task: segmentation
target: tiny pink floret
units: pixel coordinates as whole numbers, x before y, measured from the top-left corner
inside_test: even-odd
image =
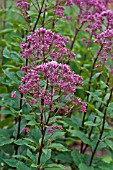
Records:
[[[12,98],[17,98],[18,97],[16,91],[12,93]]]

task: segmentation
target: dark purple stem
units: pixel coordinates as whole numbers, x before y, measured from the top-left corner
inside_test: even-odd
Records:
[[[99,138],[97,142],[93,152],[92,153],[91,159],[90,160],[90,164],[89,164],[91,167],[93,159],[99,144],[102,138],[102,137],[104,130],[106,117],[107,111],[108,106],[112,97],[113,90],[113,86],[110,91],[110,95],[108,100],[106,106],[104,113],[102,125],[102,127]]]
[[[102,51],[103,46],[101,46],[98,52],[96,57],[95,57],[91,71],[91,73],[89,79],[89,84],[88,91],[90,91],[92,79],[95,66],[97,60],[99,55],[100,55],[101,49]],[[85,119],[86,115],[86,111],[83,116],[82,125],[82,129],[84,126]],[[84,144],[82,140],[81,146],[81,150],[80,150],[82,154],[83,150],[83,146]],[[87,101],[88,101],[89,95],[88,93],[87,97]]]
[[[71,44],[70,49],[70,51],[72,51],[74,44],[76,40],[76,38],[83,25],[82,23],[80,26],[80,27],[75,29],[75,32],[74,37]]]
[[[18,118],[18,130],[16,139],[17,141],[20,137],[20,133],[21,119],[21,115],[19,115]],[[18,150],[19,146],[17,145],[15,145],[15,155],[17,155],[18,154]],[[20,105],[20,111],[22,108],[22,102],[23,94],[21,94]]]
[[[42,12],[43,7],[45,0],[43,0],[42,3],[42,5],[39,11],[39,13],[36,21],[33,28],[32,32],[34,32],[38,23],[38,22],[40,18],[40,16]]]

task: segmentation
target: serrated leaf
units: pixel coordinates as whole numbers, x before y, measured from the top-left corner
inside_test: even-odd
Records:
[[[26,157],[22,155],[15,155],[12,157],[23,159],[30,162],[32,161]]]
[[[82,162],[79,166],[79,170],[94,170],[94,168],[83,163]]]
[[[53,143],[49,145],[48,148],[55,149],[59,151],[68,151],[68,149],[66,147],[59,143]]]
[[[0,110],[0,114],[3,114],[8,115],[6,114],[13,115],[13,116],[15,115],[11,112],[13,111],[7,110]]]
[[[39,139],[41,138],[41,133],[40,129],[36,126],[35,127],[31,132],[31,135],[33,139],[36,143],[39,143]]]
[[[66,130],[72,134],[72,136],[80,138],[83,142],[90,145],[91,144],[89,139],[88,139],[84,133],[78,130],[74,130],[68,129]]]
[[[28,122],[27,125],[32,126],[37,125],[37,122],[34,120],[32,120]]]
[[[1,36],[5,34],[9,33],[13,31],[13,29],[5,29],[0,31],[0,36]]]
[[[16,159],[12,158],[10,159],[3,159],[4,162],[11,167],[16,167],[16,163],[18,162]]]
[[[28,114],[31,110],[31,108],[28,104],[24,103],[22,109],[22,113],[24,114]]]
[[[43,167],[50,158],[51,156],[51,150],[50,149],[46,149],[42,151],[44,152],[42,153],[40,165]]]
[[[27,150],[27,155],[32,161],[36,163],[36,161],[37,157],[28,149]]]
[[[10,144],[13,142],[13,139],[1,138],[0,141],[0,146],[2,146]]]
[[[51,164],[47,165],[44,169],[46,170],[50,169],[53,170],[53,168],[58,168],[62,170],[62,169],[66,170],[68,168],[66,166],[59,164]]]
[[[80,166],[78,165],[84,162],[85,164],[84,155],[80,153],[76,150],[73,150],[71,153],[71,155],[76,166]]]
[[[11,80],[12,80],[19,85],[21,84],[21,80],[20,82],[14,72],[10,72],[9,69],[10,68],[3,70],[4,74]]]
[[[10,58],[11,56],[10,55],[10,51],[6,48],[8,47],[4,48],[3,55],[5,58]]]
[[[91,121],[86,121],[84,124],[88,126],[99,126],[101,123],[102,122],[98,123],[94,123]]]
[[[53,101],[59,98],[59,95],[57,95],[53,97]]]
[[[31,170],[28,166],[24,165],[26,164],[22,162],[19,162],[16,164],[17,170]]]

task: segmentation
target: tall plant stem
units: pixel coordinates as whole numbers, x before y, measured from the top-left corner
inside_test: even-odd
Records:
[[[76,40],[76,38],[83,25],[82,23],[80,26],[80,27],[75,29],[75,33],[70,47],[70,51],[72,51],[74,44]]]
[[[94,126],[92,126],[89,133],[88,138],[90,140],[92,132],[93,132]],[[85,147],[82,152],[83,153],[85,153],[86,150],[88,146],[88,145],[87,143]],[[95,123],[97,118],[95,116],[93,123]]]
[[[42,3],[41,8],[40,8],[38,16],[33,28],[32,32],[34,32],[38,23],[38,22],[40,18],[40,16],[42,12],[43,7],[45,0],[43,0]]]
[[[92,79],[94,70],[96,63],[97,60],[102,50],[103,46],[101,46],[98,52],[96,57],[95,57],[91,71],[91,73],[89,79],[89,84],[88,91],[90,91]],[[88,96],[89,98],[89,95]],[[88,102],[88,99],[87,100]]]
[[[87,53],[84,54],[83,62],[80,69],[80,73],[79,73],[81,76],[82,72],[82,68],[84,65],[85,59],[86,61]],[[87,50],[88,49],[90,44],[89,42],[86,46]],[[92,34],[91,33],[89,41],[90,40],[92,39]]]
[[[36,21],[32,30],[32,32],[34,32],[38,23],[38,22],[40,18],[40,16],[42,12],[43,7],[45,0],[43,0],[42,3],[40,10],[39,8],[39,13]],[[17,141],[20,137],[20,132],[21,120],[22,118],[20,114],[18,117],[18,129],[16,139]],[[20,103],[20,111],[22,108],[22,102],[23,94],[21,94]],[[18,145],[15,145],[15,155],[19,154],[18,153],[18,147],[19,149]],[[28,59],[26,59],[26,67],[28,64]],[[30,48],[30,44],[29,42],[29,46]],[[27,38],[26,41],[27,43]],[[5,1],[7,0],[3,0]],[[41,150],[40,152],[42,152]],[[26,34],[26,36],[27,36],[27,35]],[[43,142],[43,141],[42,140],[42,142]]]
[[[20,137],[20,133],[21,119],[21,115],[19,115],[18,118],[18,129],[16,139],[17,141]],[[19,154],[18,153],[18,150],[19,146],[17,145],[15,145],[15,155]],[[21,94],[20,105],[20,111],[22,108],[22,102],[23,94]]]
[[[88,91],[90,91],[92,79],[94,70],[96,63],[97,60],[99,55],[100,55],[101,49],[102,51],[103,46],[101,46],[95,58],[92,66],[91,73],[89,79],[89,84]],[[84,124],[86,115],[86,111],[83,116],[82,124],[82,128],[84,128]],[[82,140],[80,152],[82,153],[83,151],[83,146],[84,144]],[[87,102],[89,98],[89,93],[87,96]]]
[[[50,115],[47,120],[46,125],[43,129],[42,127],[42,137],[41,144],[39,150],[38,161],[38,165],[40,165],[41,158],[44,145],[44,139],[46,131],[46,128],[48,127],[46,127],[48,124],[50,117]],[[40,166],[39,168],[36,169],[39,170],[40,170]]]
[[[46,130],[46,127],[45,127],[42,134],[41,147],[40,145],[39,152],[38,161],[38,165],[40,165],[40,162],[43,148],[44,143],[44,139]],[[40,168],[37,168],[37,170],[40,170]]]
[[[83,25],[82,23],[80,26],[80,27],[75,29],[74,37],[73,38],[72,42],[70,46],[70,50],[71,52],[73,48],[76,40],[76,38]],[[70,58],[69,58],[66,63],[69,64],[70,64]]]
[[[110,91],[110,95],[108,100],[106,106],[104,113],[102,125],[102,128],[97,142],[93,152],[92,153],[90,161],[90,164],[89,164],[91,167],[93,160],[94,156],[96,152],[98,146],[102,138],[103,132],[104,132],[105,122],[107,111],[108,106],[112,97],[113,90],[113,86]]]

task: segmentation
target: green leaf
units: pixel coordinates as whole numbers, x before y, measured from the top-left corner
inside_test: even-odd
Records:
[[[35,127],[31,132],[31,135],[33,139],[36,143],[39,143],[39,139],[41,138],[41,133],[40,129],[36,126]]]
[[[34,120],[32,120],[28,122],[27,125],[31,126],[36,125],[37,125],[37,122]]]
[[[0,146],[2,146],[10,144],[14,141],[13,139],[1,138],[0,141]]]
[[[4,48],[3,55],[5,58],[10,58],[11,57],[10,52],[7,48],[8,47]]]
[[[17,170],[31,170],[28,166],[24,165],[26,164],[22,162],[19,162],[16,164]]]
[[[13,29],[5,29],[0,31],[0,36],[1,36],[5,34],[9,33],[13,31]]]
[[[49,149],[43,149],[43,152],[41,157],[41,161],[40,165],[43,167],[46,163],[51,157],[51,150]]]
[[[105,142],[108,147],[113,151],[113,142],[111,140],[107,139],[106,138]]]
[[[22,145],[26,144],[26,141],[22,140],[23,139],[19,139],[14,142],[14,143],[18,145]]]
[[[1,87],[0,85],[0,94],[3,93],[7,93],[8,91],[7,87],[2,85]]]
[[[56,139],[60,139],[64,138],[64,136],[65,132],[56,132],[52,135],[51,140],[51,141],[55,141]],[[49,133],[48,135],[50,136]],[[48,136],[47,135],[47,137],[48,137]]]
[[[94,170],[94,168],[83,163],[82,162],[79,166],[79,170]]]
[[[53,98],[53,101],[59,98],[59,95],[55,95]]]
[[[53,143],[49,145],[48,148],[55,149],[59,151],[68,151],[68,149],[66,147],[59,143]]]
[[[17,71],[17,73],[16,73],[20,78],[24,77],[24,73],[21,71]]]
[[[4,162],[11,167],[16,167],[16,163],[18,162],[16,159],[12,158],[10,159],[3,159]]]
[[[0,123],[0,128],[2,128],[9,125],[12,125],[13,120],[14,122],[14,117],[12,116],[7,117],[9,118],[3,119]]]
[[[113,113],[113,102],[112,102],[108,105],[107,112],[108,114],[112,115]]]
[[[92,80],[94,80],[98,78],[101,74],[101,72],[94,74],[94,77],[93,75]]]
[[[26,146],[27,146],[33,150],[34,151],[36,151],[36,147],[29,145],[31,144],[26,144]]]
[[[22,139],[24,140],[20,139],[16,140],[18,141],[13,142],[18,145],[25,145],[32,149],[34,152],[36,149],[37,148],[32,145],[34,145],[34,141],[30,139],[31,140],[28,139],[27,141],[27,138]]]
[[[33,154],[28,148],[27,150],[27,155],[36,165],[37,161],[38,154]]]
[[[22,113],[24,114],[28,114],[31,110],[31,108],[28,104],[24,103],[22,109]]]
[[[22,155],[15,155],[12,157],[23,159],[26,161],[31,162],[31,160],[26,157]]]
[[[72,136],[80,138],[83,142],[90,145],[90,141],[83,132],[82,132],[78,130],[74,130],[68,129],[66,130],[72,134]]]
[[[10,115],[15,115],[11,112],[13,111],[7,110],[2,110],[1,109],[0,114],[5,114],[5,115],[9,114]]]
[[[59,161],[63,164],[67,164],[68,165],[73,163],[73,160],[70,152],[69,151],[67,152],[61,152],[55,156],[54,155],[54,159]]]
[[[79,164],[84,163],[85,163],[84,156],[84,155],[80,153],[76,150],[73,150],[71,153],[71,155],[76,166],[79,166]]]
[[[91,121],[86,121],[84,124],[88,126],[99,126],[101,123],[102,122],[98,123],[94,123]]]
[[[77,74],[79,74],[79,70],[77,66],[76,61],[75,60],[71,61],[73,60],[70,61],[70,66],[72,70],[73,71]]]
[[[50,170],[48,169],[53,170],[53,167],[55,170],[55,168],[59,170],[63,170],[62,169],[66,170],[68,168],[66,166],[59,164],[51,164],[47,165],[44,169],[47,170]]]
[[[103,155],[102,158],[103,161],[107,163],[111,163],[112,161],[112,160],[111,156],[107,155]]]
[[[10,72],[8,67],[6,70],[3,70],[4,74],[11,80],[18,84],[19,86],[21,83],[21,81],[19,81],[17,76],[16,76],[14,72]]]
[[[113,163],[107,163],[103,161],[99,161],[97,165],[97,167],[101,170],[112,170],[113,168]]]
[[[6,13],[7,9],[0,9],[0,16],[5,13]]]

